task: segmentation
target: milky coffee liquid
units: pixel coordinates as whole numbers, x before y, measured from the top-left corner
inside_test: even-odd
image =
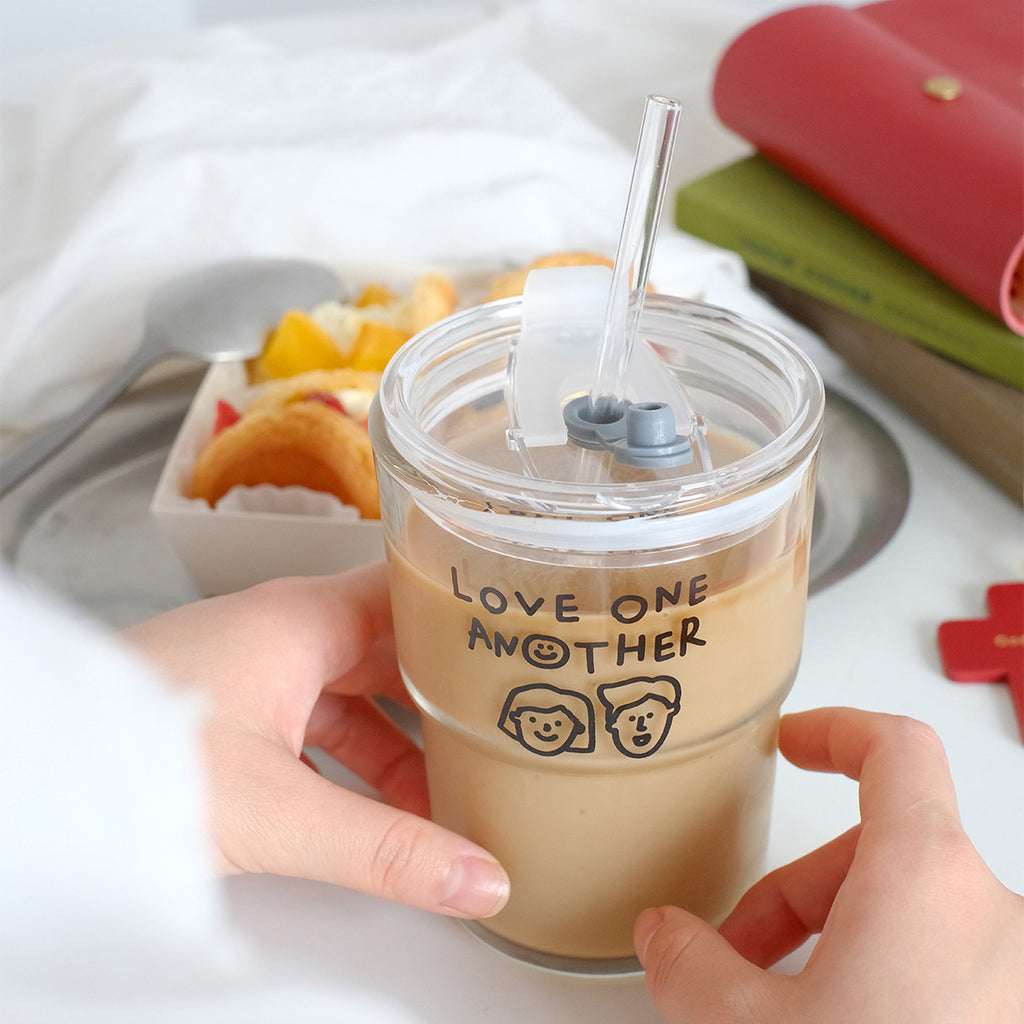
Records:
[[[434,820],[490,849],[508,870],[512,884],[510,902],[500,914],[482,923],[500,937],[547,954],[587,959],[632,957],[632,926],[644,907],[676,903],[717,925],[761,871],[769,822],[779,707],[794,679],[801,647],[806,593],[810,494],[805,486],[769,520],[737,537],[719,538],[681,552],[594,554],[537,553],[528,560],[455,535],[414,509],[389,551],[399,662],[421,711]]]

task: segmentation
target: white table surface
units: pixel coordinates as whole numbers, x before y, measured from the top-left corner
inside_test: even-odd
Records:
[[[902,525],[887,546],[868,565],[809,600],[803,661],[787,710],[840,704],[915,716],[933,725],[946,745],[967,832],[997,875],[1010,887],[1024,893],[1024,748],[1006,685],[957,685],[943,677],[935,637],[940,621],[985,617],[985,590],[991,583],[1019,580],[1024,572],[1024,536],[1021,509],[854,374],[836,363],[825,368],[827,383],[871,412],[889,431],[906,457],[911,477],[911,499]],[[266,980],[296,989],[294,1020],[302,1020],[302,991],[377,993],[407,1011],[413,1019],[434,1022],[608,1022],[641,1024],[658,1020],[640,977],[585,979],[551,973],[510,960],[486,947],[457,923],[318,883],[264,876],[244,876],[225,882],[230,917],[265,964]],[[780,765],[769,854],[770,867],[793,859],[847,829],[857,818],[856,785],[842,778],[810,774]],[[619,108],[608,104],[608,129],[632,137],[634,128],[622,129]],[[799,969],[807,950],[792,956],[780,969]]]

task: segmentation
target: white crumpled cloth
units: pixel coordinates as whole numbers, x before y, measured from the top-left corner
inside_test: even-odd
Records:
[[[359,261],[495,267],[567,247],[613,252],[620,227],[644,96],[658,91],[682,100],[684,115],[673,170],[673,186],[746,149],[714,121],[707,95],[711,69],[726,41],[758,12],[758,4],[648,0],[539,0],[508,4],[420,5],[381,12],[222,27],[170,42],[67,61],[58,75],[47,65],[9,69],[2,122],[0,214],[0,428],[30,430],[66,413],[131,352],[140,335],[146,298],[161,281],[205,263],[242,256],[305,256],[332,265]],[[671,193],[653,278],[659,288],[740,307],[750,297],[740,261],[671,229]]]

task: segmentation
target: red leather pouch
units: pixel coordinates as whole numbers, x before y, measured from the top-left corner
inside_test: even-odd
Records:
[[[1019,0],[884,0],[856,8],[822,5],[802,6],[769,17],[743,32],[725,51],[714,78],[713,99],[720,120],[768,157],[1023,334],[1024,296],[1021,292],[1024,231],[1024,9]]]

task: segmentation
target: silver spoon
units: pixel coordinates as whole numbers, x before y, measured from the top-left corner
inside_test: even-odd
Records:
[[[28,441],[10,458],[0,464],[0,497],[62,448],[148,368],[165,359],[179,355],[210,362],[246,359],[260,354],[267,332],[289,308],[306,308],[339,295],[341,284],[333,272],[315,263],[290,259],[253,259],[221,263],[178,277],[158,289],[147,304],[144,334],[136,350],[115,374],[72,412]]]

